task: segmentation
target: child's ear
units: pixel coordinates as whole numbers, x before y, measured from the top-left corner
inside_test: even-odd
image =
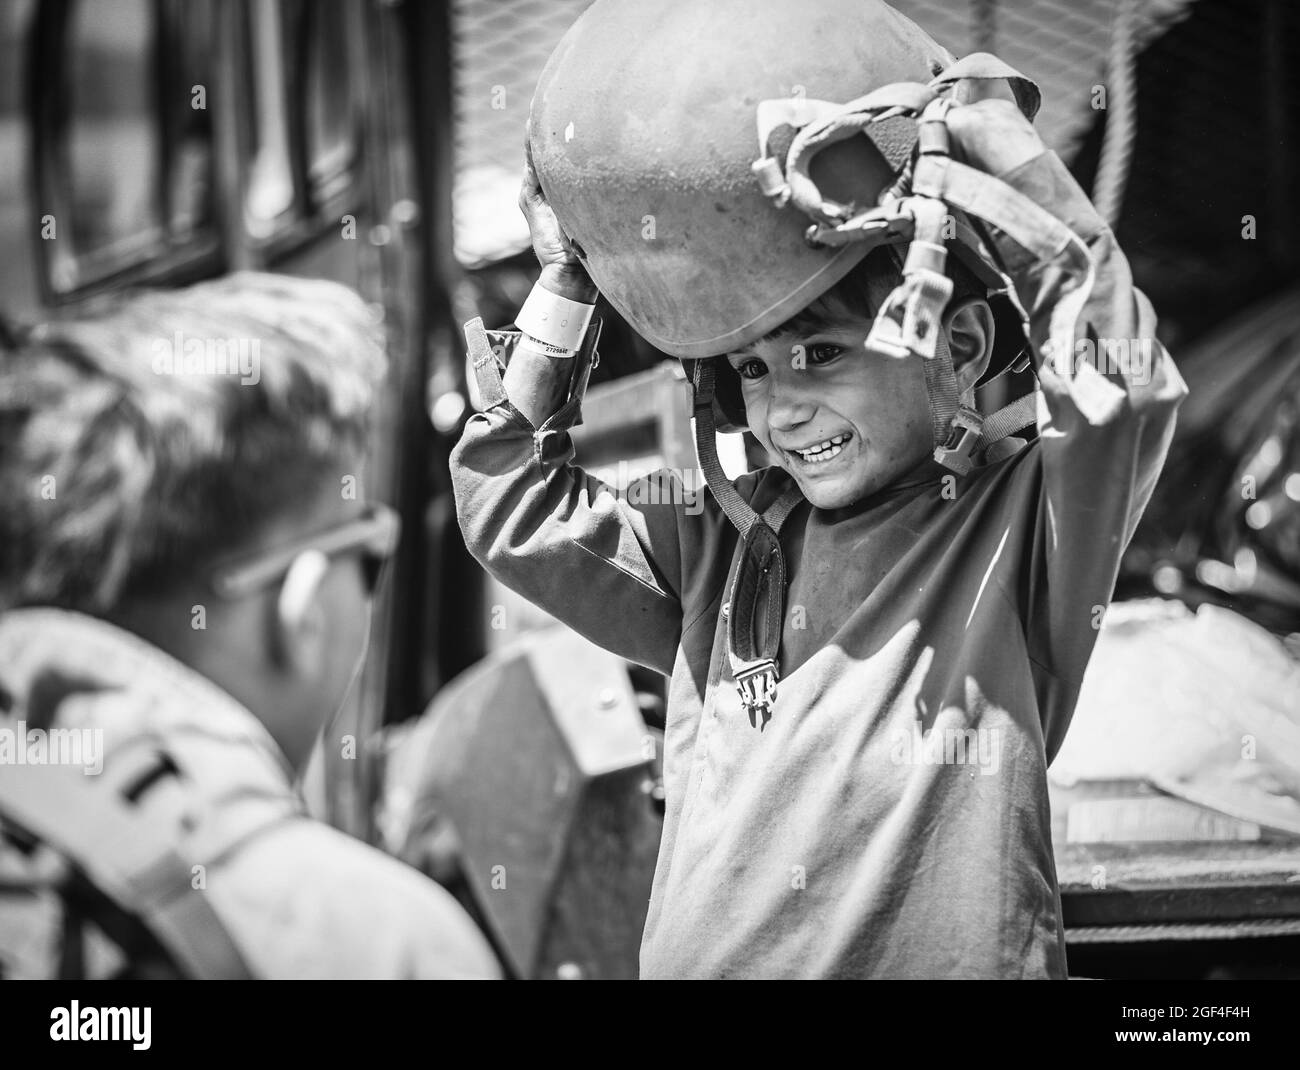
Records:
[[[975,384],[987,369],[992,355],[995,338],[995,323],[992,311],[987,301],[974,295],[956,300],[945,313],[944,325],[948,335],[950,350],[960,396],[973,391]]]

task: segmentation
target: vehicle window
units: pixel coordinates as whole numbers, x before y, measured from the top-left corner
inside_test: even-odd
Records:
[[[154,47],[159,32],[155,5],[147,0],[100,0],[94,4],[78,3],[72,8],[67,29],[65,70],[68,84],[66,141],[69,227],[53,246],[52,277],[56,289],[67,290],[134,259],[163,239],[161,149],[152,82]]]
[[[198,229],[215,224],[214,124],[212,119],[215,107],[212,60],[218,49],[215,0],[169,0],[164,30],[168,37],[160,59],[164,85],[169,87],[164,94],[162,112],[166,126],[170,157],[167,164],[166,216],[172,242],[186,242]]]
[[[213,1],[199,0],[182,5],[173,0],[80,0],[64,5],[19,4],[25,11],[9,19],[15,62],[5,64],[5,75],[37,64],[30,101],[20,92],[6,108],[14,130],[25,129],[32,135],[29,146],[4,158],[30,161],[35,180],[5,183],[7,196],[32,197],[33,261],[43,266],[45,297],[55,301],[72,298],[112,280],[126,284],[166,273],[186,261],[219,257],[214,205],[211,100]]]
[[[245,38],[249,45],[244,58],[250,105],[251,162],[244,200],[245,226],[255,238],[270,238],[290,220],[295,198],[288,113],[288,81],[284,60],[285,19],[282,5],[272,0],[256,2],[244,4]]]
[[[349,182],[349,170],[356,154],[355,97],[354,74],[350,51],[350,8],[337,4],[310,5],[307,11],[304,34],[305,120],[306,153],[309,178],[319,201],[338,194]]]

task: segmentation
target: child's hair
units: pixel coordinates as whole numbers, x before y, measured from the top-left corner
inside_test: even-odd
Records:
[[[30,329],[0,352],[0,608],[48,604],[102,615],[134,589],[156,591],[204,566],[219,552],[239,549],[319,492],[321,478],[340,479],[340,462],[363,451],[368,411],[386,360],[373,320],[360,296],[333,282],[243,272],[176,291],[142,292],[120,298],[106,311]]]
[[[780,339],[796,335],[806,336],[851,316],[871,320],[902,278],[902,262],[897,250],[891,246],[880,246],[870,252],[842,279],[815,301],[770,332],[763,340]],[[954,284],[953,301],[968,296],[986,296],[989,290],[956,255],[950,254],[947,259],[947,274]]]

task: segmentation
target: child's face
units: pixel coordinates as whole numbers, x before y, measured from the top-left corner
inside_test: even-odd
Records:
[[[823,509],[842,508],[885,488],[926,462],[932,450],[932,433],[921,359],[894,359],[863,348],[872,321],[846,314],[809,333],[780,335],[726,356],[740,376],[749,429],[768,451],[773,462],[791,473],[810,504]]]

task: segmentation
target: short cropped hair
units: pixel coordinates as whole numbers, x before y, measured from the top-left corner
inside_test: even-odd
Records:
[[[843,278],[820,297],[765,336],[764,341],[812,334],[842,320],[846,314],[872,319],[902,278],[902,262],[897,250],[891,246],[880,246],[870,252]],[[987,296],[989,290],[958,256],[949,253],[946,274],[954,283],[952,301],[969,296]]]
[[[132,293],[95,312],[21,331],[0,354],[0,609],[40,604],[105,615],[130,592],[165,590],[220,554],[250,545],[269,525],[320,494],[321,479],[341,480],[341,462],[364,451],[368,412],[386,361],[374,319],[358,294],[334,282],[248,272],[170,291]]]

